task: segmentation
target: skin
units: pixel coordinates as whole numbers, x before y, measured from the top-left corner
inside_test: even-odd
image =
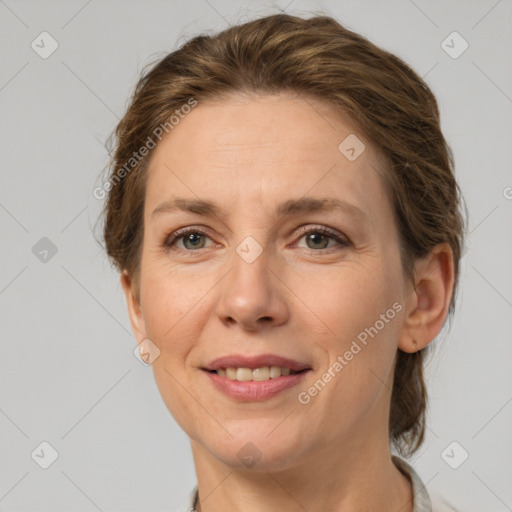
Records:
[[[377,170],[380,160],[369,140],[323,101],[283,95],[251,97],[236,96],[220,101],[199,103],[154,150],[148,173],[144,219],[145,228],[140,268],[140,290],[127,270],[121,276],[132,327],[138,343],[149,337],[161,352],[152,365],[157,386],[169,411],[191,439],[202,511],[330,510],[335,511],[413,511],[410,481],[391,463],[388,435],[388,420],[396,349],[412,352],[428,345],[441,329],[448,311],[454,279],[451,249],[445,243],[436,247],[427,258],[417,261],[414,285],[405,280],[399,257],[398,234],[390,203]],[[216,390],[201,367],[216,357],[229,354],[255,355],[273,353],[310,364],[304,383],[265,401],[240,403]],[[298,393],[305,391],[327,371],[366,327],[372,326],[396,302],[403,307],[306,406],[298,402]],[[342,211],[321,211],[279,218],[273,212],[280,202],[304,197],[335,198],[352,203],[366,214],[367,223]],[[180,211],[150,215],[159,204],[177,197],[210,200],[225,209],[218,217]],[[355,161],[349,161],[337,148],[349,134],[356,134],[367,148]],[[171,233],[188,225],[207,231],[194,240],[199,249],[182,237],[167,250],[163,245]],[[264,251],[253,263],[247,263],[235,250],[248,235],[254,238]],[[346,246],[327,236],[299,233],[299,226],[331,228],[350,241]],[[236,454],[250,441],[261,458],[251,468],[244,465]]]

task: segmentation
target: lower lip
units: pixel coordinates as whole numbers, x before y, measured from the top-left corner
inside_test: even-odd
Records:
[[[287,376],[283,376],[265,381],[242,381],[232,380],[217,374],[217,373],[204,370],[207,375],[215,387],[222,392],[232,398],[242,401],[261,401],[272,397],[300,383],[304,378],[308,370],[295,374]]]

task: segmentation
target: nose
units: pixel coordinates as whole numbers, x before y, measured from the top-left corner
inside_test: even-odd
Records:
[[[233,267],[221,284],[221,292],[216,311],[219,319],[227,326],[238,325],[246,331],[258,331],[265,328],[269,328],[285,323],[289,316],[289,308],[285,298],[286,287],[278,277],[279,271],[269,267],[268,248],[254,261],[249,263],[235,253],[233,259]]]

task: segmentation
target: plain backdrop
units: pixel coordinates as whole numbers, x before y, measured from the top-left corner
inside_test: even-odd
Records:
[[[102,204],[92,194],[108,158],[103,144],[123,114],[143,65],[177,48],[186,39],[281,10],[308,17],[317,12],[326,13],[404,59],[427,81],[439,100],[443,130],[455,153],[457,175],[469,209],[468,249],[463,258],[457,312],[450,331],[443,331],[427,369],[430,404],[426,442],[411,461],[432,495],[441,494],[463,512],[512,511],[512,278],[512,187],[511,158],[512,69],[510,60],[512,4],[511,0],[281,1],[277,2],[210,0],[168,1],[1,1],[0,8],[1,67],[0,72],[0,151],[1,173],[0,206],[1,235],[0,300],[1,313],[0,504],[1,511],[171,511],[181,504],[196,482],[189,441],[164,406],[149,369],[134,356],[135,340],[131,332],[118,276],[110,267],[93,233]],[[458,462],[467,457],[455,470],[447,462],[446,452]],[[466,51],[454,57],[468,43]]]

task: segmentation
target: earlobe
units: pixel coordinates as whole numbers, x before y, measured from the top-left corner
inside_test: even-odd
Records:
[[[124,292],[131,326],[137,341],[139,343],[146,338],[146,333],[144,321],[140,305],[139,294],[133,279],[129,272],[125,269],[121,274],[120,278],[122,287]]]
[[[417,262],[415,270],[415,286],[408,298],[406,310],[406,316],[399,341],[398,346],[402,351],[410,353],[423,349],[438,335],[442,328],[448,313],[454,286],[454,276],[453,253],[449,244],[444,243],[435,247],[427,257]]]

